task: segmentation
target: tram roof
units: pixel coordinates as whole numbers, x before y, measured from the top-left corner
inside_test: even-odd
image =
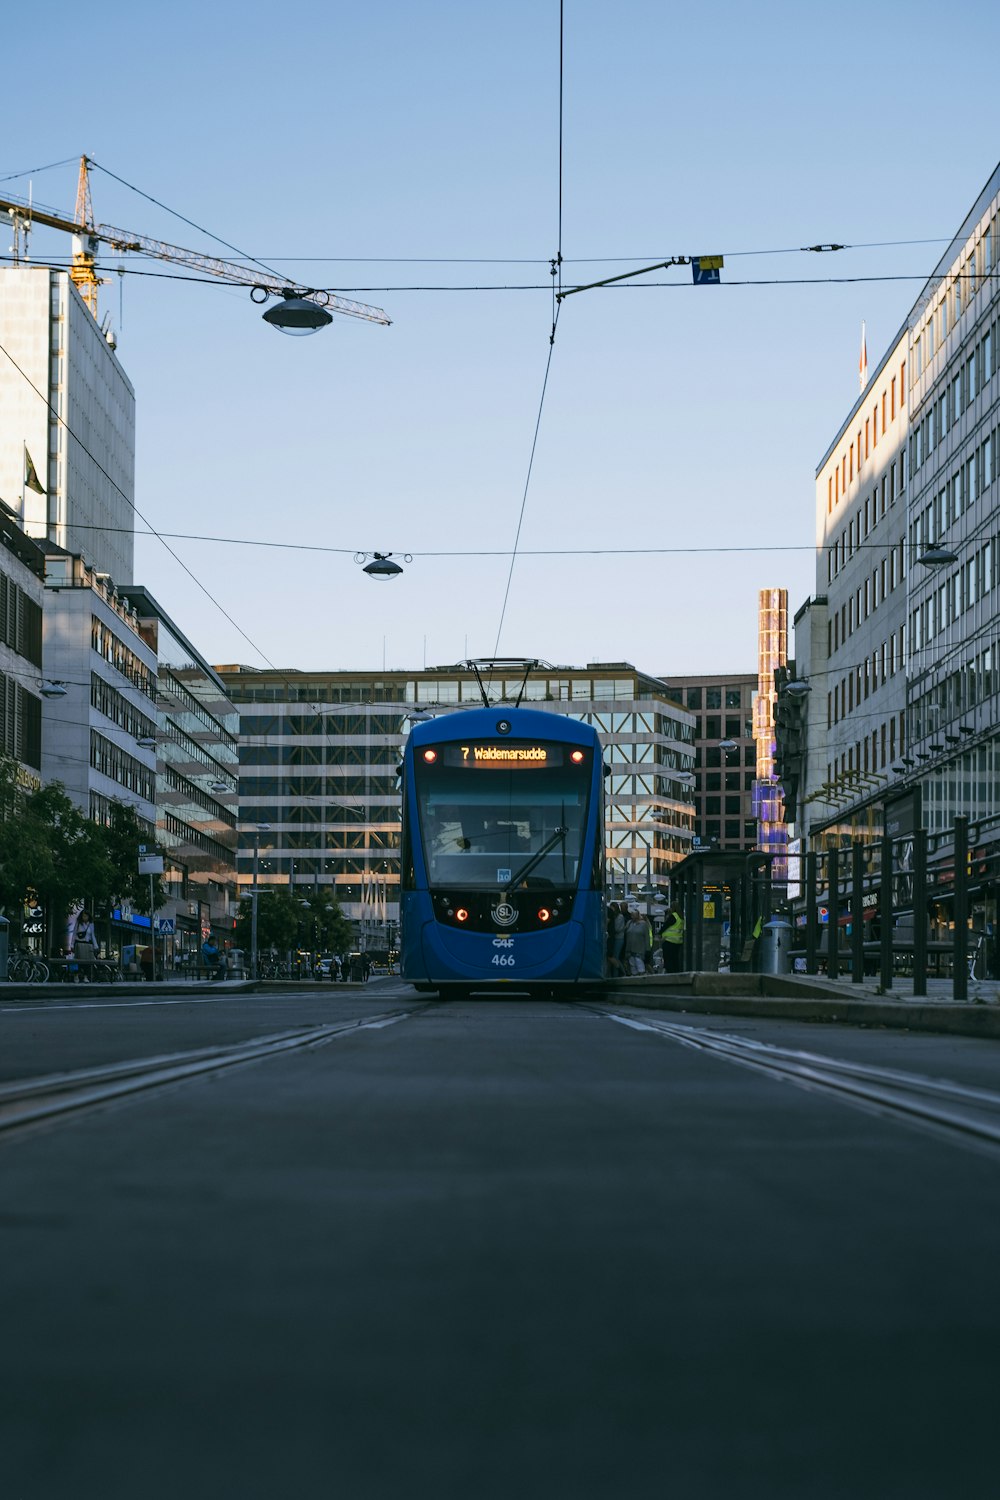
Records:
[[[534,707],[518,707],[500,704],[487,707],[471,707],[437,715],[415,725],[410,733],[415,744],[431,743],[444,739],[459,740],[472,735],[493,737],[508,732],[515,740],[527,737],[559,740],[582,745],[600,744],[599,736],[591,725],[563,714]],[[500,730],[500,724],[509,724],[509,731]]]

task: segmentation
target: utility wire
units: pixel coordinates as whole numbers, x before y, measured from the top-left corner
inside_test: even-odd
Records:
[[[241,636],[273,670],[278,670],[262,650],[243,630],[215,597],[139,510],[104,467],[17,362],[4,345],[0,343],[0,350],[65,430],[81,449],[143,524],[149,528],[149,533],[157,538],[182,569]]]
[[[523,523],[548,383],[554,349],[554,341],[558,318],[557,308],[550,341],[548,354],[526,477],[513,548],[510,555],[510,564],[493,655],[497,655],[509,598],[514,568],[517,559],[519,542]]]
[[[71,157],[60,161],[28,169],[8,173],[0,176],[0,181],[7,182],[21,177],[34,175],[75,162],[79,158]]]
[[[520,556],[528,557],[704,555],[733,554],[768,554],[791,552],[817,552],[815,543],[800,544],[706,545],[624,548],[614,547],[517,549]],[[371,549],[351,546],[339,547],[320,544],[195,533],[176,533],[152,529],[148,532],[133,532],[133,528],[120,528],[74,523],[75,531],[94,530],[105,532],[129,532],[135,535],[195,541],[226,545],[348,556],[352,557]],[[393,552],[406,553],[415,558],[470,558],[509,557],[512,551],[507,548],[483,549],[451,549],[433,550],[396,547]],[[861,543],[862,549],[883,552],[885,547],[872,543]]]
[[[249,261],[270,274],[280,277],[281,273],[254,257],[247,254],[234,245],[143,191],[92,159],[88,158],[91,165],[141,197],[170,214],[189,226],[232,251],[241,258]]]
[[[311,289],[337,295],[357,295],[363,293],[482,293],[552,291],[551,284],[530,283],[411,284],[370,286],[334,286]],[[817,285],[868,283],[927,282],[927,273],[918,273],[799,278],[786,277],[731,279],[718,283],[720,287]],[[256,284],[251,276],[243,279],[146,270],[128,264],[115,267],[116,274],[199,284],[209,287],[250,288]],[[687,280],[672,282],[653,281],[625,283],[597,288],[603,291],[641,291],[657,289],[703,293],[704,289]],[[16,264],[36,269],[64,270],[72,263],[69,257],[50,256],[26,262],[9,254],[0,254],[0,263]],[[956,272],[953,280],[976,280],[974,273]],[[581,285],[566,287],[565,294],[584,289]],[[554,257],[547,264],[560,264]]]
[[[563,109],[564,87],[564,0],[560,0],[558,117],[558,189],[557,220],[557,255],[554,263],[552,320],[548,353],[522,498],[493,654],[497,656],[509,599],[512,580],[526,507],[551,368],[561,302],[562,232],[563,198]],[[491,665],[489,682],[492,686],[493,669]]]

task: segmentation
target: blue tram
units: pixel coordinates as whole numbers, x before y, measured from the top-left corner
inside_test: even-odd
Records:
[[[503,705],[448,714],[414,727],[405,746],[402,770],[401,973],[419,989],[454,994],[483,989],[515,989],[548,994],[603,977],[605,948],[604,885],[604,773],[601,743],[593,728],[557,714]]]

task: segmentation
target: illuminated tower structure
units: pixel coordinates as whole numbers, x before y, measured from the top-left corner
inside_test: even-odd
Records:
[[[757,842],[759,851],[772,855],[772,882],[781,886],[788,880],[787,831],[784,821],[782,789],[775,775],[775,668],[787,665],[787,589],[772,588],[759,591],[758,622],[758,690],[754,705],[754,736],[756,747],[756,776],[753,795],[753,807],[757,822]]]

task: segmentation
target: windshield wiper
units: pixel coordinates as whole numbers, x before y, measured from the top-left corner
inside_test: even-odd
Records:
[[[529,860],[525,863],[507,883],[507,887],[504,893],[505,897],[509,890],[514,889],[533,871],[542,860],[560,841],[564,841],[569,830],[567,826],[561,826],[556,828],[550,837]]]

